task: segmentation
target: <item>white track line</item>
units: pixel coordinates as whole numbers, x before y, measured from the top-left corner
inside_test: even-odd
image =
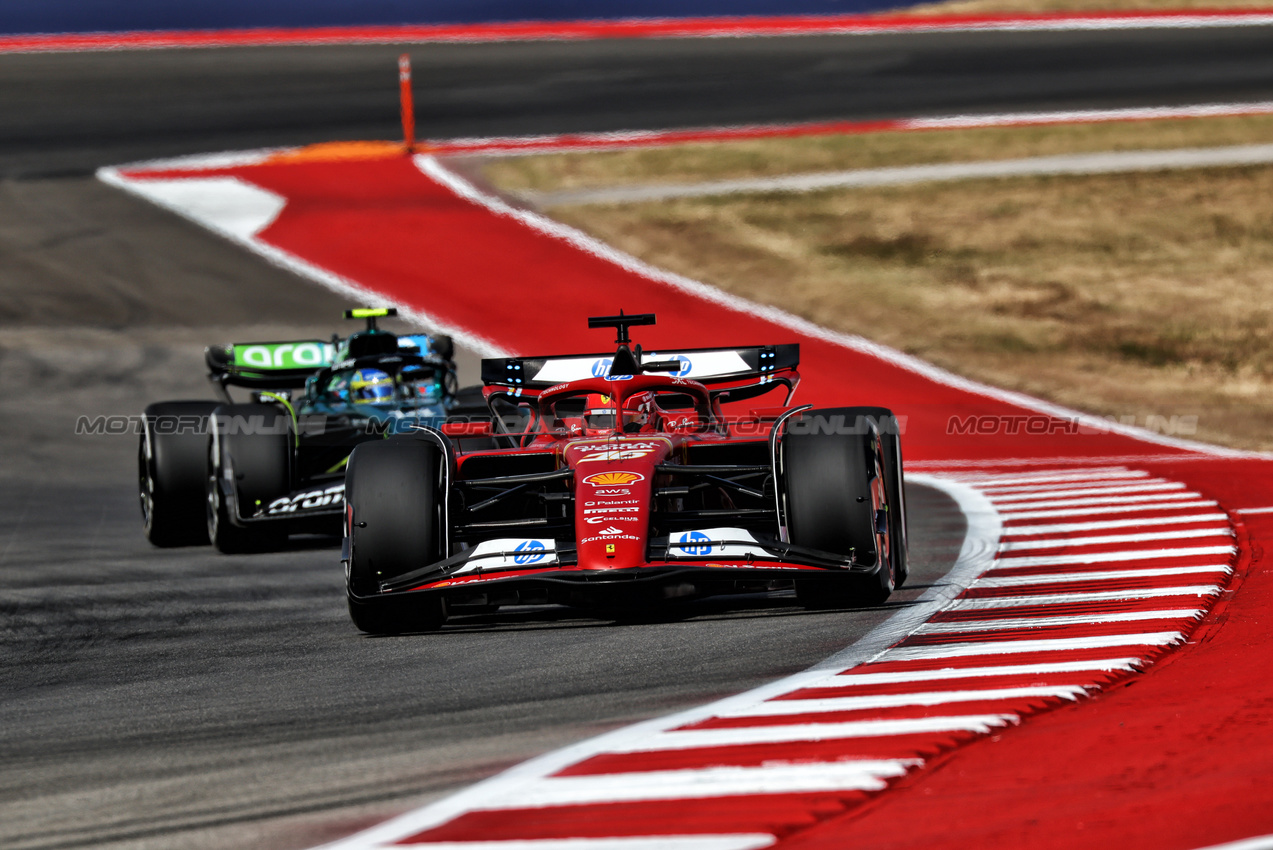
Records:
[[[1000,486],[1044,484],[1053,483],[1087,482],[1105,480],[1124,480],[1128,481],[1149,479],[1150,473],[1140,470],[1119,470],[1107,471],[1082,470],[1073,472],[1057,473],[1042,473],[1031,475],[1012,474],[1007,476],[993,475],[971,476],[959,475],[951,476],[961,482],[983,489]]]
[[[940,733],[961,731],[983,733],[1016,721],[1016,715],[1005,713],[941,717],[852,721],[837,723],[810,723],[780,726],[763,726],[667,731],[643,737],[607,751],[613,753],[636,753],[762,744],[833,740],[901,735],[936,732]]]
[[[762,850],[776,843],[775,835],[767,834],[737,834],[733,835],[664,835],[629,837],[583,838],[442,842],[410,843],[411,850]]]
[[[1003,537],[1029,537],[1041,535],[1135,527],[1180,525],[1210,522],[1228,522],[1228,515],[1221,512],[1206,513],[1182,516],[1143,518],[1066,523],[1043,524],[1031,526],[1014,526],[1005,529]]]
[[[1115,487],[1149,488],[1154,485],[1171,484],[1179,484],[1159,477],[1139,477],[1133,478],[1123,477],[1094,480],[1088,475],[1081,480],[1042,482],[1027,482],[1012,484],[989,481],[975,485],[993,499],[1014,494],[1036,492],[1042,495],[1046,495],[1081,486],[1093,487],[1103,489]]]
[[[1007,516],[1013,516],[1020,512],[1044,509],[1053,509],[1087,507],[1095,508],[1134,505],[1154,506],[1172,502],[1185,502],[1202,498],[1200,494],[1187,491],[1142,495],[1116,495],[1067,499],[1039,499],[1038,501],[996,504],[1001,513]]]
[[[741,707],[721,716],[734,717],[762,717],[810,714],[918,706],[923,707],[954,703],[1039,698],[1060,698],[1072,701],[1086,694],[1086,689],[1080,686],[1033,686],[1027,687],[879,695],[790,700],[772,700],[749,707]]]
[[[1237,550],[1234,546],[1209,546],[1166,549],[1152,549],[1051,556],[1023,556],[1001,557],[997,560],[992,570],[998,570],[1042,566],[1056,566],[1111,563],[1145,560],[1158,560],[1185,557],[1220,555],[1235,555]]]
[[[1215,585],[1190,585],[1155,589],[1081,592],[1009,597],[994,597],[961,599],[946,610],[972,610],[1038,606],[1109,601],[1129,601],[1170,597],[1207,597],[1219,594],[1222,588]]]
[[[814,684],[807,687],[838,687],[871,686],[938,681],[954,679],[1015,676],[1032,677],[1054,674],[1136,672],[1143,663],[1138,657],[1116,657],[1107,659],[1025,664],[1008,664],[961,668],[957,667],[934,670],[922,670],[867,673],[852,671],[828,678],[826,683]]]
[[[1205,610],[1196,608],[1081,615],[1065,615],[1034,617],[1020,617],[989,620],[943,621],[926,624],[916,634],[944,634],[1001,630],[1044,628],[1054,626],[1132,622],[1151,620],[1199,619]]]
[[[1217,845],[1211,845],[1198,850],[1273,850],[1273,834],[1269,834]]]
[[[987,488],[982,488],[995,504],[1009,507],[1011,502],[1025,502],[1083,497],[1106,497],[1125,493],[1134,495],[1183,490],[1186,486],[1178,481],[1159,481],[1138,482],[1127,485],[1112,484],[1107,486],[1046,490],[1034,489],[1022,492],[1014,492],[1000,495],[992,492]]]
[[[1100,571],[1087,571],[1064,573],[1024,575],[1004,577],[989,576],[978,579],[972,589],[998,588],[1097,581],[1115,581],[1123,579],[1152,578],[1213,573],[1232,574],[1232,567],[1228,565],[1208,565],[1164,568]]]
[[[1200,499],[1192,501],[1164,501],[1151,504],[1124,505],[1120,504],[1103,505],[1099,504],[1091,507],[1042,510],[1001,510],[1004,522],[1095,515],[1105,515],[1202,508],[1219,508],[1218,502]],[[1199,494],[1185,494],[1186,499]],[[1007,530],[1011,530],[1013,526],[1008,526]]]
[[[1001,544],[1000,551],[1020,551],[1036,549],[1063,548],[1071,548],[1087,546],[1101,546],[1119,543],[1133,543],[1164,540],[1192,540],[1215,537],[1233,538],[1233,532],[1226,526],[1218,528],[1193,529],[1170,531],[1161,531],[1125,534],[1070,537],[1005,542]]]
[[[811,764],[778,764],[759,767],[728,767],[573,776],[547,777],[488,800],[481,808],[488,811],[506,808],[532,808],[640,801],[691,799],[711,797],[851,790],[878,791],[887,786],[886,780],[899,777],[923,762],[917,759],[897,759],[815,763]]]
[[[994,161],[964,162],[877,168],[683,184],[645,185],[543,192],[523,191],[520,197],[536,206],[639,203],[682,198],[698,198],[747,193],[806,192],[834,189],[898,186],[977,179],[1064,175],[1082,175],[1256,165],[1273,162],[1273,143],[1222,147],[1112,152],[1047,156]]]
[[[919,660],[1052,652],[1132,646],[1165,646],[1177,644],[1184,639],[1182,633],[1172,631],[1134,634],[1056,639],[1044,639],[916,646],[895,648],[886,653],[882,660]]]

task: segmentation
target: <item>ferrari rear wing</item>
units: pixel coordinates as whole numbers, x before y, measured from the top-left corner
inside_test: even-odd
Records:
[[[774,378],[797,367],[799,362],[799,344],[734,348],[684,349],[663,349],[641,352],[641,364],[676,361],[682,366],[679,370],[666,372],[671,376],[691,379],[708,386],[727,384],[731,386]],[[482,359],[482,380],[485,385],[535,392],[566,382],[609,375],[614,353]]]

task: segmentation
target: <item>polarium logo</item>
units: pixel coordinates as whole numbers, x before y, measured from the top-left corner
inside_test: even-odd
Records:
[[[543,560],[547,552],[543,544],[537,540],[525,540],[516,547],[515,551],[514,560],[515,564],[520,565],[533,564]]]
[[[677,548],[687,555],[696,556],[703,556],[710,555],[713,548],[709,537],[704,533],[696,531],[682,533],[677,542]]]
[[[593,377],[601,377],[607,380],[615,381],[628,380],[633,377],[630,375],[611,375],[610,373],[613,363],[612,358],[603,358],[594,362],[591,370]]]

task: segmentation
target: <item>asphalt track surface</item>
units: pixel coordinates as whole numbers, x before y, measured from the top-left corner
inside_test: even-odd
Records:
[[[132,486],[134,448],[130,438],[73,436],[76,415],[138,411],[150,399],[202,395],[199,348],[207,342],[330,331],[343,300],[261,263],[198,229],[92,181],[93,167],[154,156],[395,135],[394,47],[0,56],[0,418],[0,623],[0,844],[15,847],[302,847],[411,807],[536,753],[623,723],[695,704],[801,669],[851,642],[883,618],[881,612],[806,614],[782,596],[752,599],[739,606],[701,605],[674,622],[619,625],[541,612],[496,616],[434,637],[359,638],[344,615],[339,570],[328,541],[308,541],[291,551],[244,558],[151,549],[142,538]],[[1266,29],[1142,33],[970,35],[416,47],[420,126],[433,136],[552,132],[1007,110],[1155,105],[1273,98],[1273,53]],[[912,493],[918,592],[948,568],[962,535],[961,519],[944,496]]]
[[[418,45],[408,47],[415,65],[418,134],[436,137],[664,128],[825,119],[860,119],[1037,109],[1105,108],[1273,99],[1273,27],[1098,32],[894,34],[885,35]],[[396,56],[404,47],[390,46],[219,49],[112,53],[0,55],[0,176],[82,173],[94,167],[148,157],[319,141],[398,137]]]

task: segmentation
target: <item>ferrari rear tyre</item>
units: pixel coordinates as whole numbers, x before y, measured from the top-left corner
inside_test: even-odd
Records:
[[[379,597],[379,583],[444,558],[443,497],[445,458],[434,443],[408,436],[360,444],[351,455],[347,466],[345,495],[347,507],[349,560],[347,570],[347,588],[351,618],[358,629],[375,635],[438,629],[444,618],[441,598],[429,594],[398,597]]]
[[[208,419],[217,402],[179,401],[151,404],[144,410],[144,431],[140,438],[138,456],[139,492],[145,535],[152,544],[161,547],[203,545],[209,542],[205,520],[204,489]]]
[[[271,405],[259,404],[220,405],[213,413],[212,437],[207,450],[206,517],[208,537],[218,550],[227,554],[240,554],[278,548],[287,538],[281,527],[269,524],[239,525],[234,520],[250,516],[261,506],[289,493],[293,434],[288,414]]]
[[[807,608],[818,609],[882,605],[894,588],[893,571],[886,552],[879,552],[877,538],[889,536],[878,534],[877,522],[888,503],[882,503],[876,476],[879,461],[874,428],[863,429],[865,433],[837,433],[833,416],[852,409],[809,410],[791,423],[782,441],[782,465],[785,484],[785,511],[789,538],[792,543],[843,556],[884,558],[878,569],[871,575],[829,575],[796,580],[797,599]]]

